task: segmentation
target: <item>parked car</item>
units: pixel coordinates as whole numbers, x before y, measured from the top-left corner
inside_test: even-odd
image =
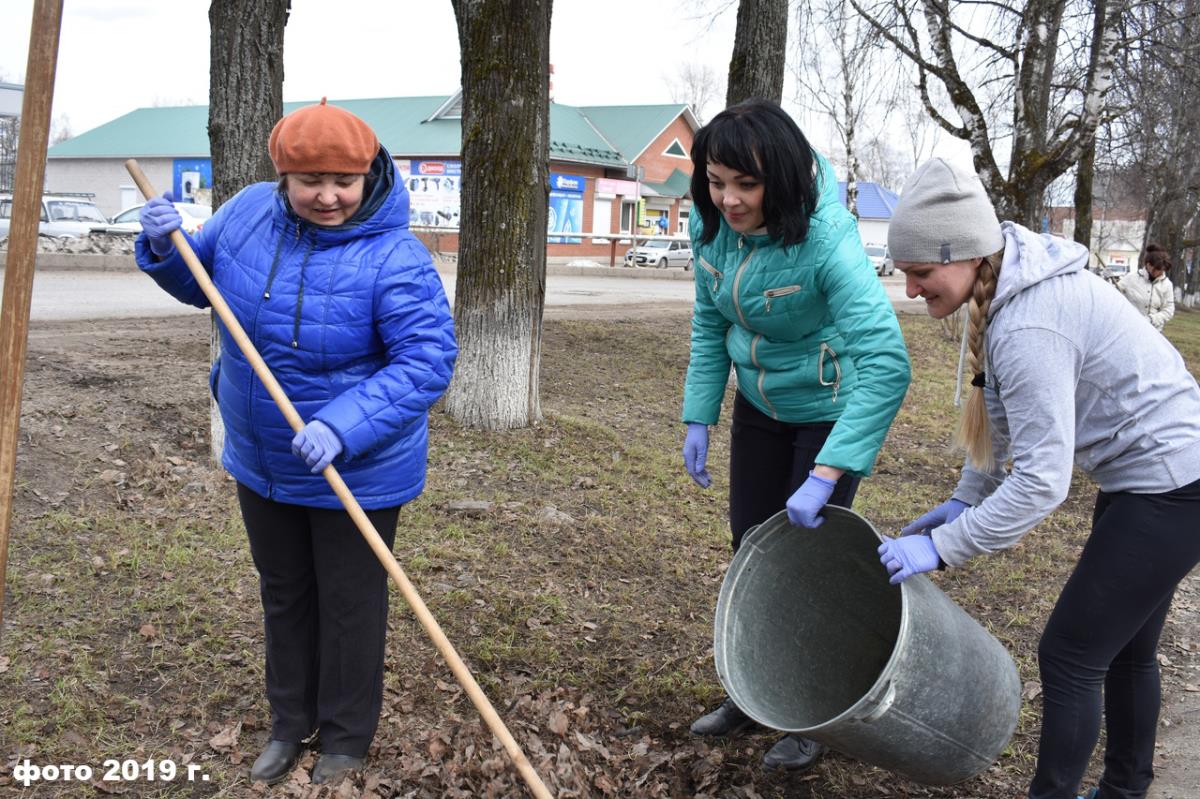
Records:
[[[665,268],[669,266],[681,266],[686,270],[691,270],[693,266],[693,254],[688,240],[676,240],[654,239],[627,250],[624,260],[625,266],[653,266],[657,268]]]
[[[124,234],[136,236],[141,233],[140,211],[145,203],[141,203],[121,211],[110,222],[92,227],[93,231],[114,234]],[[183,221],[182,226],[187,233],[194,235],[213,214],[210,206],[191,203],[175,202],[174,206],[178,210]]]
[[[75,237],[87,234],[94,225],[106,223],[106,219],[94,202],[92,194],[54,193],[42,195],[41,204],[39,234],[58,238]],[[0,237],[6,237],[9,232],[12,214],[12,194],[0,194]]]
[[[1115,283],[1126,274],[1129,272],[1129,266],[1126,264],[1109,264],[1101,268],[1100,276],[1110,282]]]
[[[877,274],[881,276],[890,275],[894,272],[894,263],[888,253],[886,246],[877,244],[866,244],[865,248],[868,258],[871,262]]]

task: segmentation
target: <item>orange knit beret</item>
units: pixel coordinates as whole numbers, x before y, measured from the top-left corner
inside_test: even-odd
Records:
[[[324,96],[319,103],[298,109],[280,119],[273,128],[269,141],[269,155],[279,175],[296,172],[317,173],[367,174],[380,146],[376,135],[363,120],[342,108],[328,104]]]

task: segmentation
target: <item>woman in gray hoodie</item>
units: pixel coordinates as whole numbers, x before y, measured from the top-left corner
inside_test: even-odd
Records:
[[[939,319],[968,304],[968,368],[974,379],[958,436],[969,457],[952,497],[881,544],[880,556],[894,583],[941,566],[958,567],[973,556],[1009,548],[1066,499],[1075,465],[1099,483],[1091,534],[1047,622],[1038,651],[1044,703],[1038,765],[1028,792],[1029,799],[1074,799],[1099,735],[1103,706],[1107,735],[1104,774],[1088,797],[1132,799],[1143,797],[1153,777],[1152,762],[1160,698],[1157,644],[1176,585],[1200,560],[1200,389],[1178,353],[1165,338],[1144,336],[1145,322],[1124,298],[1087,269],[1088,250],[1074,242],[1034,233],[1012,222],[999,223],[978,179],[937,158],[922,165],[905,186],[889,230],[889,247],[897,268],[906,274],[908,296],[925,298],[930,315]]]

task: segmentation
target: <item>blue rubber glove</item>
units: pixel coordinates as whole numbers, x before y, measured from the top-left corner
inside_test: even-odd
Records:
[[[329,426],[318,420],[312,420],[292,439],[292,453],[304,460],[314,474],[322,472],[343,450],[343,445],[339,437]]]
[[[956,499],[952,498],[931,510],[906,526],[901,531],[901,536],[907,536],[917,534],[922,535],[927,534],[935,528],[950,523],[971,505]]]
[[[931,536],[919,535],[897,538],[885,538],[877,550],[880,555],[880,560],[891,576],[889,582],[894,585],[914,575],[936,570],[941,561]]]
[[[819,527],[824,521],[824,517],[819,515],[820,511],[827,504],[837,482],[816,475],[810,471],[808,478],[788,500],[786,504],[789,520],[793,525],[811,528]]]
[[[709,439],[708,426],[701,423],[688,423],[686,436],[683,448],[683,457],[685,468],[696,484],[703,488],[708,488],[711,484],[711,479],[706,469],[706,464]]]
[[[143,205],[139,213],[140,220],[151,250],[155,255],[161,258],[168,256],[174,248],[170,238],[170,233],[182,226],[182,218],[170,199],[170,192],[161,197],[152,199]]]

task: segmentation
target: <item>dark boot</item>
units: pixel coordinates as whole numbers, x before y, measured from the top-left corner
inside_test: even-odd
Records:
[[[302,746],[298,743],[275,740],[270,740],[267,746],[254,763],[250,772],[251,780],[273,784],[282,780],[288,775],[297,762]]]
[[[776,743],[765,755],[762,762],[765,768],[773,770],[802,771],[807,769],[816,763],[825,750],[824,746],[817,742],[794,734],[789,734]]]
[[[725,737],[735,736],[747,730],[757,726],[757,723],[738,708],[731,698],[726,698],[716,709],[698,719],[691,725],[690,730],[692,734],[700,736]]]
[[[347,755],[322,753],[312,771],[312,783],[317,784],[323,784],[339,778],[346,772],[351,771],[361,770],[365,759]]]

